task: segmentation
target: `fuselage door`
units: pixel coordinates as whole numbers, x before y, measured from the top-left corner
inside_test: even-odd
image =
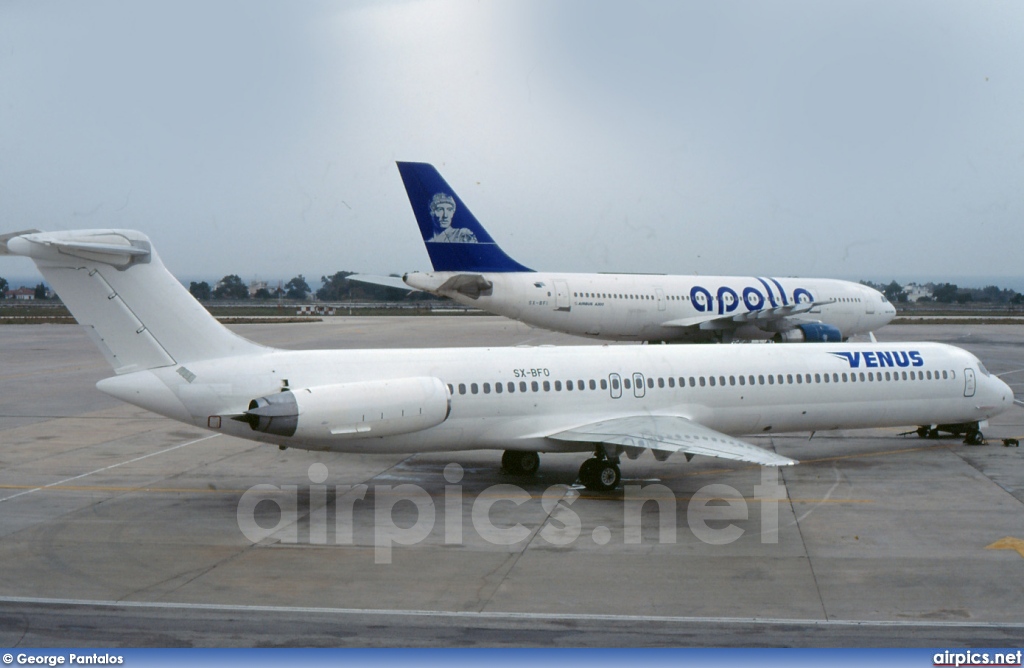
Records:
[[[563,280],[554,280],[556,302],[556,306],[555,310],[564,311],[570,311],[571,305],[570,295],[567,281]]]
[[[865,300],[865,313],[870,315],[875,313],[875,300],[873,295],[869,295]]]
[[[620,375],[613,373],[609,375],[609,389],[611,398],[616,399],[621,398],[622,394],[622,385]]]
[[[965,376],[965,384],[964,397],[972,397],[975,395],[976,387],[976,379],[974,369],[967,368],[964,372]]]
[[[633,374],[634,395],[638,398],[644,398],[646,388],[644,375],[638,372]]]
[[[655,291],[656,291],[657,307],[659,311],[666,311],[666,302],[664,290],[661,288],[656,288]]]

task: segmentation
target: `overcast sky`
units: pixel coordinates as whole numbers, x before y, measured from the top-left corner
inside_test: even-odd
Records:
[[[433,162],[508,254],[539,270],[824,276],[861,280],[947,280],[980,287],[987,282],[1024,289],[1024,2],[942,1],[772,2],[253,2],[53,2],[3,0],[0,4],[0,230],[124,227],[145,231],[178,278],[216,280],[228,273],[274,281],[303,273],[315,290],[321,276],[343,270],[385,273],[430,269],[394,160]],[[0,264],[0,276],[34,276],[27,260]]]

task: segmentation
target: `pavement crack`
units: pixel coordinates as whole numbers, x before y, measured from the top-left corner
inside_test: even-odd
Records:
[[[786,482],[786,474],[785,467],[783,467],[781,474],[786,487],[786,498],[790,504],[790,510],[795,518],[795,525],[799,535],[805,558],[806,558],[816,593],[821,607],[822,619],[828,621],[828,615],[822,594],[821,588],[814,567],[814,562],[807,549],[807,543],[803,534],[801,520],[805,517],[810,514],[810,510],[801,517],[796,517],[796,509],[794,508],[792,498],[789,492],[789,486]],[[830,489],[829,494],[833,493],[832,492],[839,483],[840,477],[838,466],[834,465],[837,480],[834,486]]]
[[[483,578],[483,582],[478,590],[478,599],[479,603],[476,612],[484,612],[493,600],[493,598],[515,568],[521,558],[529,549],[545,526],[550,522],[553,514],[559,507],[557,501],[551,505],[551,510],[545,512],[543,518],[531,532],[528,538],[522,542],[523,548],[510,555],[510,559],[505,560]],[[502,572],[501,576],[491,587],[489,592],[485,592],[487,582],[492,574]],[[558,501],[565,498],[566,494],[573,492],[572,488],[567,486]]]

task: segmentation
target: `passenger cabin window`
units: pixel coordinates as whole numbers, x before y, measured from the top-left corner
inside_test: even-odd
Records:
[[[459,386],[459,394],[461,395],[465,395],[466,393],[466,386],[464,383],[460,383]]]

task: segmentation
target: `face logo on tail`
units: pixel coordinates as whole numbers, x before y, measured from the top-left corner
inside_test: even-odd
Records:
[[[435,235],[428,242],[453,243],[478,243],[476,236],[471,229],[453,227],[452,224],[456,209],[456,204],[454,198],[448,194],[439,192],[434,195],[430,203],[430,212],[433,219]]]

